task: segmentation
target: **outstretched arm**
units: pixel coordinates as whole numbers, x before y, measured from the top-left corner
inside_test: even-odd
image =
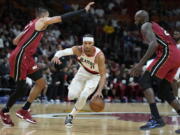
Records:
[[[40,30],[38,31],[42,30],[48,26],[48,25],[56,23],[59,23],[63,21],[68,20],[74,16],[81,15],[83,13],[88,12],[91,7],[94,3],[95,2],[92,2],[88,3],[86,7],[83,9],[76,11],[71,11],[73,12],[66,13],[60,16],[49,17],[45,17],[38,20],[36,24],[36,30]]]
[[[75,55],[79,56],[81,52],[80,51],[78,46],[73,46],[75,47],[69,48],[62,50],[57,51],[51,61],[56,64],[61,64],[61,61],[58,59],[64,56]]]
[[[151,23],[147,22],[148,23],[143,24],[142,28],[141,26],[141,31],[144,36],[145,40],[148,44],[149,45],[148,49],[143,57],[138,64],[137,64],[131,69],[130,74],[133,76],[138,76],[140,75],[142,71],[142,67],[147,61],[155,52],[158,46],[158,45],[155,34],[154,33],[152,29],[152,27]]]

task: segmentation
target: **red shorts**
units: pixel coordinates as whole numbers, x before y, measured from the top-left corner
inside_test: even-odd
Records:
[[[13,55],[15,54],[11,55],[9,59],[10,67],[10,76],[15,79],[15,81],[21,80],[25,80],[27,76],[37,71],[38,69],[39,71],[39,69],[33,58],[33,57],[22,55],[24,56],[18,57],[20,56],[19,54],[15,55]]]
[[[162,57],[158,58],[155,58],[152,63],[148,66],[147,70],[151,73],[151,76],[155,76],[161,79],[165,79],[169,81],[170,82],[172,82],[174,79],[174,77],[180,65],[180,58],[176,57],[177,58],[173,57],[170,57],[170,56],[165,59],[162,59]]]

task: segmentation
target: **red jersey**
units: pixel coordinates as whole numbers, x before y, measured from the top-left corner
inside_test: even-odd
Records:
[[[169,33],[164,29],[156,23],[154,22],[152,22],[152,29],[156,37],[157,41],[159,44],[159,46],[156,52],[157,56],[159,56],[163,53],[169,52],[169,55],[171,55],[171,54],[175,49],[176,51],[177,46],[176,48],[176,44],[175,42]]]
[[[24,29],[24,33],[21,38],[15,49],[12,53],[12,54],[16,54],[16,55],[18,54],[22,56],[23,55],[27,56],[31,56],[35,53],[37,48],[39,44],[41,39],[42,39],[44,32],[42,31],[36,31],[35,28],[35,23],[36,23],[38,19],[33,19],[35,20],[30,21],[30,23],[26,25]]]
[[[176,72],[180,65],[180,60],[179,62],[180,56],[180,52],[177,47],[175,42],[168,32],[165,30],[160,26],[157,23],[153,22],[152,23],[152,29],[156,37],[156,39],[159,45],[156,51],[157,56],[156,57],[153,61],[148,67],[147,70],[150,72],[151,76],[155,76],[161,79],[165,79],[169,81],[170,82],[172,82],[176,73]]]
[[[23,34],[16,48],[12,52],[9,59],[10,65],[10,76],[14,78],[17,82],[20,78],[20,80],[25,80],[28,75],[33,73],[37,71],[39,69],[32,56],[35,53],[38,46],[43,36],[43,32],[41,31],[36,31],[35,28],[35,23],[36,23],[38,19],[36,19],[32,21],[31,20],[29,24],[25,26]]]

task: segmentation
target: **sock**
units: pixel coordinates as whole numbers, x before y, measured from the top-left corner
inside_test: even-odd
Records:
[[[31,104],[31,103],[27,101],[23,107],[22,108],[22,109],[27,110],[30,108]]]
[[[6,105],[3,109],[2,107],[2,112],[4,113],[8,113],[9,111],[9,109]]]
[[[153,117],[153,118],[157,119],[161,118],[158,111],[156,104],[157,103],[151,103],[149,104],[151,112],[151,113]]]
[[[73,118],[79,111],[75,108],[77,107],[74,107],[70,114],[71,115],[73,115]]]

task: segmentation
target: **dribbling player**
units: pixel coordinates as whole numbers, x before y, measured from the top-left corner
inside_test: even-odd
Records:
[[[10,108],[14,105],[16,101],[24,95],[26,91],[25,85],[26,83],[25,81],[26,77],[29,77],[36,82],[30,93],[26,103],[25,104],[21,109],[16,112],[16,116],[17,116],[31,123],[36,123],[36,120],[33,120],[29,110],[30,106],[33,101],[41,92],[45,86],[46,82],[42,75],[41,69],[39,69],[33,58],[34,53],[35,53],[40,41],[43,37],[44,31],[50,24],[58,23],[69,19],[73,16],[79,15],[88,11],[89,11],[90,7],[94,4],[94,2],[90,2],[85,8],[77,11],[67,13],[60,16],[50,17],[49,18],[49,13],[46,9],[40,8],[36,11],[36,19],[30,21],[30,23],[25,26],[24,31],[19,34],[14,40],[13,42],[16,46],[15,50],[13,50],[9,59],[10,65],[10,76],[15,80],[17,85],[16,90],[10,97],[7,103],[4,108],[0,111],[0,117],[4,125],[13,126],[14,126],[14,124],[10,117],[9,112]]]
[[[98,48],[94,46],[94,37],[88,34],[83,37],[83,45],[81,46],[74,46],[74,47],[63,50],[57,51],[57,52],[52,60],[53,63],[59,64],[61,63],[59,59],[60,57],[65,56],[72,55],[76,55],[78,60],[80,64],[80,68],[79,69],[68,88],[69,90],[68,95],[68,99],[71,100],[77,99],[77,101],[71,113],[67,115],[65,122],[65,126],[68,127],[72,127],[72,122],[73,118],[84,106],[88,98],[96,89],[97,87],[97,90],[92,99],[98,96],[102,97],[102,92],[101,92],[105,84],[106,78],[106,73],[105,58],[103,52]]]
[[[152,81],[156,81],[159,85],[159,95],[171,105],[176,111],[180,116],[180,105],[176,99],[172,91],[171,90],[171,84],[178,69],[180,65],[180,51],[178,50],[175,42],[168,32],[156,23],[154,22],[150,22],[149,19],[149,15],[146,11],[142,10],[139,11],[135,13],[135,23],[141,28],[141,32],[143,36],[144,40],[149,46],[147,51],[139,63],[132,68],[130,74],[133,76],[137,76],[141,75],[142,67],[153,54],[156,53],[156,57],[151,64],[147,67],[146,72],[145,72],[140,80],[140,84],[144,90],[144,94],[148,101],[151,113],[152,118],[144,125],[139,128],[142,130],[148,130],[154,128],[163,127],[165,124],[160,115],[159,114],[155,101],[155,98],[154,93],[152,87]]]

